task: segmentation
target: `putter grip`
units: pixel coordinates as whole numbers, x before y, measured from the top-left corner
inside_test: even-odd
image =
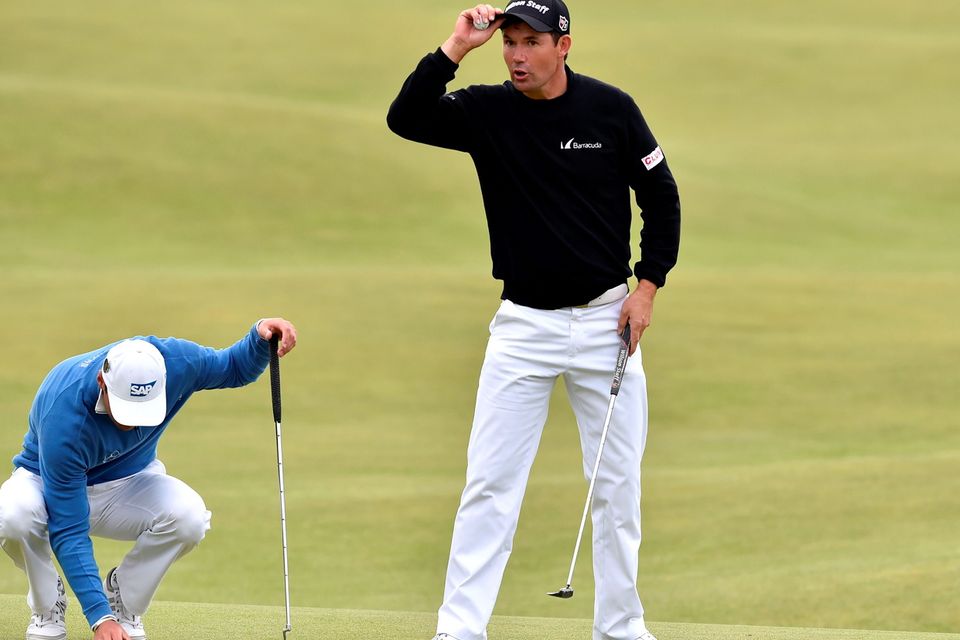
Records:
[[[281,404],[280,379],[279,358],[278,354],[279,336],[275,334],[270,338],[270,375],[274,421],[278,423],[281,422]]]
[[[625,327],[621,337],[621,342],[618,354],[611,390],[611,395],[614,396],[618,395],[624,374],[628,358],[631,335],[631,331],[629,322]]]

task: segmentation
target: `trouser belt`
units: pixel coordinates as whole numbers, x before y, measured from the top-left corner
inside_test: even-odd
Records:
[[[585,304],[577,306],[576,308],[585,308],[603,305],[611,303],[621,299],[629,293],[629,288],[627,284],[623,283],[612,288]]]

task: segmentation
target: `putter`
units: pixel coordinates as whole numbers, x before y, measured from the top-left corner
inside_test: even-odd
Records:
[[[598,472],[605,443],[616,399],[619,392],[629,353],[630,339],[630,327],[627,323],[621,336],[621,342],[611,388],[609,404],[603,426],[596,459],[582,516],[567,580],[566,586],[555,592],[547,592],[549,596],[565,599],[573,598],[574,591],[571,585],[587,516],[590,511]]]
[[[270,339],[270,374],[272,397],[272,403],[276,434],[278,475],[279,481],[280,513],[284,583],[286,624],[282,631],[284,640],[292,629],[289,589],[287,537],[285,512],[284,481],[282,455],[280,378],[278,348],[279,336],[275,334]]]

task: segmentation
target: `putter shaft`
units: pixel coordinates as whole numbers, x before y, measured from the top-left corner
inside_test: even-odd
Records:
[[[286,634],[292,630],[289,589],[288,551],[285,509],[284,478],[283,470],[282,451],[281,422],[275,422],[277,442],[278,473],[279,485],[281,531],[284,580],[285,604],[286,624],[282,634],[286,640]]]
[[[282,632],[285,640],[288,632],[292,631],[289,588],[288,553],[285,506],[281,419],[281,407],[279,357],[278,353],[279,335],[273,335],[270,341],[270,372],[273,412],[275,425],[279,490],[282,549],[284,580],[285,610],[285,626]]]
[[[601,460],[617,396],[619,392],[629,354],[630,338],[630,327],[628,322],[621,336],[621,342],[611,387],[610,398],[602,429],[601,436],[586,499],[568,575],[566,586],[558,591],[548,593],[548,595],[565,599],[573,597],[572,581],[587,517],[591,507]]]
[[[571,586],[576,563],[581,545],[583,533],[592,502],[598,472],[611,418],[616,400],[617,395],[611,395],[609,402],[596,458],[581,519],[574,551],[568,575],[566,588],[572,596],[572,591]]]

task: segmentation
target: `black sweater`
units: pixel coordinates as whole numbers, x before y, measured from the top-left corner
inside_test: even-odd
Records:
[[[621,90],[567,69],[568,85],[565,94],[550,100],[530,100],[507,82],[501,85],[477,85],[446,94],[446,84],[454,79],[458,66],[439,50],[424,57],[408,78],[391,107],[386,121],[393,132],[410,140],[469,153],[475,163],[488,222],[494,277],[504,282],[502,297],[522,305],[545,309],[581,305],[629,278],[631,206],[630,187],[635,191],[642,218],[641,256],[632,273],[661,287],[677,258],[680,229],[680,206],[676,184],[659,147],[634,101]]]

